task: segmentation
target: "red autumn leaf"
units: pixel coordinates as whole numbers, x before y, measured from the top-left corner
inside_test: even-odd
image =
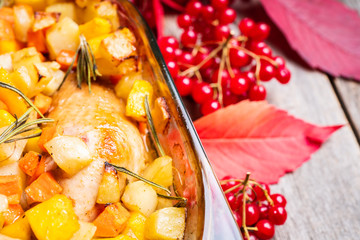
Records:
[[[287,112],[278,109],[264,101],[259,102],[241,101],[240,103],[226,107],[211,114],[198,119],[194,124],[207,154],[218,177],[221,178],[227,175],[238,176],[244,176],[248,171],[252,173],[252,177],[258,181],[268,183],[275,183],[286,173],[293,171],[310,158],[311,154],[318,150],[322,143],[328,139],[332,133],[343,126],[337,126],[321,127],[308,123],[289,115]]]
[[[360,36],[359,32],[360,26],[360,18],[356,11],[350,9],[338,1],[332,0],[315,0],[311,1],[297,0],[261,0],[262,3],[267,13],[282,31],[290,44],[311,67],[320,69],[329,73],[335,76],[343,76],[360,80]]]

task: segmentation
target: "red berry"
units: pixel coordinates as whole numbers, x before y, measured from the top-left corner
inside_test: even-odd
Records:
[[[205,83],[202,82],[195,85],[192,90],[192,97],[194,100],[196,102],[200,104],[201,104],[213,98],[213,90],[210,86],[209,84]]]
[[[212,113],[221,108],[221,107],[220,103],[216,100],[209,100],[205,102],[201,105],[201,106],[200,110],[203,115],[207,115]]]
[[[179,93],[181,96],[185,96],[189,95],[192,91],[194,83],[193,82],[190,78],[186,77],[179,77],[175,79],[175,84]]]
[[[285,61],[282,57],[278,56],[274,57],[273,59],[278,65],[278,67],[284,67],[285,65]]]
[[[274,66],[269,64],[262,62],[260,69],[259,76],[260,80],[264,81],[268,81],[275,77],[276,72]]]
[[[258,85],[254,84],[254,85],[250,87],[249,94],[249,99],[252,101],[260,101],[265,99],[266,97],[266,90],[264,86],[260,84]]]
[[[256,232],[255,230],[255,235],[259,238],[265,240],[269,239],[273,237],[275,233],[275,228],[274,224],[269,221],[270,220],[261,220],[258,222],[257,222],[256,226],[258,230]]]
[[[228,6],[229,2],[228,0],[211,0],[211,5],[215,8],[213,9],[217,9],[217,10],[226,8]]]
[[[242,199],[238,197],[240,196],[234,196],[236,195],[232,192],[226,194],[226,198],[229,204],[230,208],[234,211],[238,209],[239,208],[242,201],[240,200]]]
[[[210,23],[215,20],[215,12],[214,8],[210,5],[206,5],[208,6],[203,6],[202,11],[202,16],[205,21],[209,23]]]
[[[191,26],[192,22],[191,17],[189,14],[182,14],[178,16],[177,21],[178,24],[180,28],[186,29]]]
[[[186,6],[186,10],[185,8],[186,13],[192,16],[196,17],[201,13],[202,7],[202,3],[199,1],[190,1]]]
[[[167,47],[169,47],[167,46],[174,48],[172,49],[177,49],[179,47],[179,43],[177,39],[175,37],[169,36],[165,36],[167,37],[162,37],[158,40],[158,44],[160,47],[160,49]]]
[[[269,184],[261,184],[261,187],[260,187],[257,185],[253,187],[254,190],[256,194],[256,200],[260,201],[265,200],[266,200],[266,199],[263,189],[265,189],[270,196],[270,189],[268,185]]]
[[[223,87],[225,87],[229,85],[230,83],[230,76],[227,70],[222,70],[221,77],[221,83]],[[213,74],[211,80],[212,83],[217,83],[218,81],[219,73],[219,69],[217,69]]]
[[[228,9],[221,10],[221,11],[219,15],[219,21],[221,25],[226,25],[232,23],[236,18],[236,14],[235,10],[231,8],[226,8]]]
[[[255,83],[256,81],[255,73],[251,71],[248,71],[243,73],[244,74],[250,79],[250,82]]]
[[[170,75],[171,75],[173,79],[175,79],[178,73],[179,69],[179,68],[176,62],[172,61],[167,61],[166,64],[170,73]]]
[[[223,91],[223,103],[225,107],[236,103],[240,101],[240,100],[239,96],[236,95],[231,92],[229,88],[225,88]]]
[[[284,207],[278,206],[274,206],[269,209],[268,214],[269,220],[276,225],[283,225],[285,222],[287,218],[287,213]]]
[[[254,232],[249,232],[249,239],[248,239],[244,236],[243,235],[244,240],[258,240],[258,239],[255,234]]]
[[[260,220],[263,219],[268,219],[268,214],[269,206],[265,205],[261,205],[259,208],[260,214],[259,218]]]
[[[181,43],[185,46],[190,47],[196,44],[197,38],[197,33],[195,31],[191,30],[186,30],[182,33],[181,38]]]
[[[176,50],[175,48],[175,52],[174,50],[176,60],[179,61],[179,59],[183,52],[181,49],[177,48]]]
[[[248,56],[243,50],[239,49],[231,48],[229,52],[229,56],[231,65],[233,67],[239,67],[239,68],[244,66],[250,63],[251,58],[250,60],[249,54]]]
[[[234,211],[233,213],[235,220],[237,223],[240,228],[242,225],[242,218],[240,213],[238,212],[240,211]]]
[[[234,177],[230,176],[226,176],[221,180],[232,180],[233,181],[228,181],[224,184],[221,185],[222,188],[224,192],[229,189],[239,184],[239,183],[231,179],[234,179]],[[236,193],[238,190],[237,189],[233,192]]]
[[[279,194],[274,194],[270,195],[270,197],[273,201],[274,202],[274,206],[279,206],[286,207],[287,202],[285,197],[283,195]]]
[[[191,66],[193,65],[194,60],[192,54],[187,52],[182,52],[182,54],[178,57],[177,61],[178,59],[178,64],[181,70],[185,70]]]
[[[240,95],[248,91],[250,85],[250,81],[247,77],[247,76],[243,74],[238,74],[240,75],[233,77],[235,78],[231,78],[230,83],[230,88],[231,92],[237,95]]]
[[[239,24],[239,29],[243,35],[247,36],[251,35],[250,34],[253,30],[255,26],[255,22],[251,19],[249,18],[245,18],[241,20]]]
[[[270,32],[270,26],[264,23],[259,23],[255,25],[255,26],[252,30],[251,35],[252,39],[259,41],[263,41],[264,40],[268,37]]]
[[[256,223],[259,219],[260,213],[258,205],[253,203],[249,203],[251,204],[246,204],[245,207],[246,225],[249,226],[250,226]]]
[[[288,83],[290,81],[291,75],[290,71],[285,67],[279,67],[281,68],[277,69],[276,79],[281,83],[284,84]]]
[[[208,57],[208,53],[206,53],[198,52],[194,59],[194,63],[197,65],[199,64]],[[211,58],[205,62],[200,69],[205,69],[209,68],[213,65],[214,59],[215,58]]]
[[[175,58],[175,52],[174,48],[170,46],[166,46],[165,48],[161,48],[161,52],[165,60],[174,60]]]
[[[230,33],[230,28],[226,25],[218,25],[220,26],[216,26],[215,31],[215,39],[218,41],[223,41],[225,40],[229,37]]]
[[[264,56],[271,57],[272,55],[272,51],[270,47],[268,47],[266,43],[262,42],[250,41],[250,42],[247,47],[253,52],[258,55],[262,55]]]

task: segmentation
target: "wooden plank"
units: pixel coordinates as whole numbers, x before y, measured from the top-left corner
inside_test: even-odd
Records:
[[[277,185],[272,186],[272,191],[284,194],[288,201],[287,209],[288,213],[288,219],[285,225],[277,227],[275,239],[293,239],[297,240],[312,239],[358,239],[360,235],[360,217],[358,209],[360,202],[360,177],[358,173],[360,168],[360,150],[354,135],[349,126],[345,126],[344,128],[335,133],[329,141],[306,163],[293,173],[285,175]],[[290,51],[287,42],[283,39],[273,41],[272,46],[279,55],[285,56],[288,68],[292,71],[292,81],[286,85],[281,85],[275,81],[266,84],[268,92],[268,101],[278,107],[286,110],[290,113],[305,120],[319,125],[346,124],[347,120],[329,80],[324,74],[309,69]],[[166,34],[179,36],[180,32],[175,26],[174,17],[169,17],[166,22]],[[246,13],[259,11],[260,15],[265,15],[262,9],[247,9]]]
[[[360,100],[360,83],[346,79],[341,78],[337,78],[333,81],[336,88],[344,106],[347,110],[348,115],[358,139],[359,144],[360,142],[360,110],[358,104]],[[340,0],[343,2],[349,7],[355,10],[360,14],[360,1],[354,0]]]

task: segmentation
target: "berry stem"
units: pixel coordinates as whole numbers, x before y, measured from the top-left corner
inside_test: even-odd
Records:
[[[249,233],[246,224],[246,196],[247,198],[246,188],[248,184],[250,176],[250,172],[247,172],[246,176],[243,183],[244,186],[242,190],[243,197],[242,208],[242,226],[244,231],[245,237],[246,239],[250,239]]]
[[[256,227],[247,227],[247,230],[252,231],[258,231],[258,228]]]
[[[234,190],[242,186],[243,184],[244,183],[240,183],[228,189],[224,192],[226,194],[233,191]]]
[[[256,181],[250,180],[251,184],[253,184],[259,187],[261,187],[259,188],[263,191],[264,195],[271,206],[274,206],[274,202],[273,201],[270,197],[268,191],[264,188],[263,188],[261,184],[257,183]]]

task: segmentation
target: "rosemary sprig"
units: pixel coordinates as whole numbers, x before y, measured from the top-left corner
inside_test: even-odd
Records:
[[[154,142],[159,156],[165,156],[165,153],[161,145],[157,135],[156,132],[152,118],[148,99],[148,95],[146,95],[145,100],[145,107],[146,117],[150,130],[151,136]]]
[[[63,80],[58,89],[59,90],[70,73],[77,58],[76,75],[77,81],[77,85],[80,89],[81,88],[81,84],[85,79],[87,83],[89,88],[89,92],[91,93],[91,78],[94,82],[96,80],[96,76],[101,76],[101,75],[97,69],[97,68],[94,55],[90,46],[83,35],[80,35],[80,43],[71,64],[68,69],[63,79]]]
[[[144,182],[152,186],[160,189],[164,191],[170,195],[165,195],[157,193],[158,196],[164,198],[174,200],[179,200],[179,202],[174,206],[179,207],[186,206],[187,200],[186,198],[182,197],[175,196],[171,196],[171,191],[168,189],[162,186],[144,178],[127,169],[123,167],[120,167],[116,165],[112,164],[108,162],[105,162],[105,166],[110,166],[112,167],[119,172],[124,173],[135,178]]]

